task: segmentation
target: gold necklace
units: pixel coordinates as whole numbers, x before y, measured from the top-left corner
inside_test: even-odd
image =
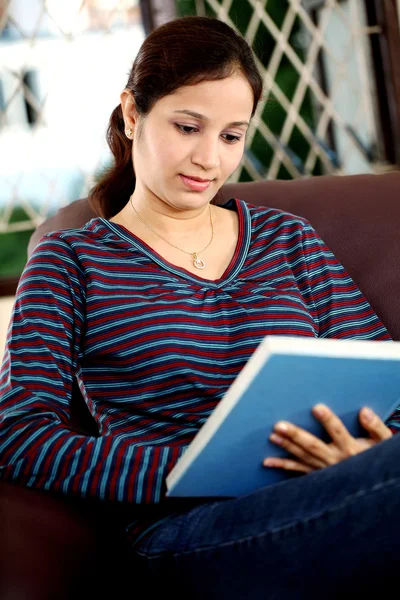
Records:
[[[203,269],[206,267],[206,263],[197,256],[206,250],[211,244],[213,240],[214,234],[214,229],[212,215],[211,206],[209,203],[209,210],[211,230],[211,238],[208,244],[201,250],[197,252],[189,252],[178,247],[170,242],[151,227],[140,215],[135,208],[132,201],[132,195],[130,199],[131,206],[138,217],[144,224],[148,228],[159,237],[171,246],[183,252],[192,256],[193,260],[193,265],[198,269]]]

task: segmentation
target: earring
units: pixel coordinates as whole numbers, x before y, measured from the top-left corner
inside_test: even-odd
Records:
[[[125,131],[126,136],[129,138],[131,138],[133,131],[131,128],[127,128]]]

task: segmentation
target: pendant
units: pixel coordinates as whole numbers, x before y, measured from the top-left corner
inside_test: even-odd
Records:
[[[193,253],[193,265],[198,269],[203,269],[206,267],[206,263],[201,259],[198,257],[196,253]]]

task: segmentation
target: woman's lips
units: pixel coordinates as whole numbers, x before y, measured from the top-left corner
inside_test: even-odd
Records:
[[[180,177],[184,184],[190,189],[194,191],[202,191],[206,190],[209,186],[211,182],[210,180],[202,181],[198,181],[189,177],[180,174]]]

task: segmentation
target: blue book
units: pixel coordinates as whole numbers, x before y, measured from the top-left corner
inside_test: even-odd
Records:
[[[276,421],[287,420],[329,442],[329,436],[311,413],[312,407],[319,403],[327,404],[341,419],[351,434],[356,437],[369,437],[359,424],[358,413],[363,406],[370,406],[385,422],[400,404],[400,342],[321,339],[284,336],[266,336],[170,473],[167,478],[167,497],[237,497],[295,475],[281,469],[264,467],[262,463],[267,456],[289,456],[285,451],[268,440]]]

